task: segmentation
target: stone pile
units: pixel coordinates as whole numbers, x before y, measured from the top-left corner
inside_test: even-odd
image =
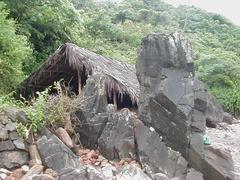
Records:
[[[16,131],[16,124],[17,126],[16,120],[21,117],[22,113],[12,108],[0,113],[0,168],[14,169],[20,167],[28,162],[29,158],[26,145],[24,143],[23,139],[19,137]]]

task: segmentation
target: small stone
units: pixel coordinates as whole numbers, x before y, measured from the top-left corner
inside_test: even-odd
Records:
[[[0,141],[3,141],[8,140],[8,131],[4,129],[0,129]]]
[[[36,175],[32,176],[32,180],[53,180],[55,179],[51,176],[47,174],[39,174],[41,175]]]
[[[107,161],[106,159],[101,162],[101,167],[103,167],[107,165],[108,163],[109,165],[108,159]]]
[[[91,160],[86,160],[85,159],[84,164],[89,165],[93,164],[92,163]]]
[[[21,180],[26,180],[30,179],[31,176],[39,174],[43,171],[44,167],[45,166],[40,165],[36,165],[34,166],[23,176]]]
[[[56,133],[59,138],[60,139],[62,139],[60,140],[70,148],[73,148],[74,146],[73,142],[66,130],[62,128],[58,128],[56,131]]]
[[[0,151],[13,150],[15,147],[13,143],[11,143],[13,142],[9,140],[7,141],[0,141]]]
[[[107,164],[106,166],[101,169],[102,174],[108,178],[112,178],[114,175],[114,171],[116,171],[116,168],[111,165],[112,164]]]
[[[26,113],[23,111],[19,111],[16,115],[16,120],[24,125],[28,122],[28,119]]]
[[[11,132],[9,133],[10,139],[10,140],[14,140],[19,139],[19,136],[16,131]]]
[[[84,155],[82,150],[80,149],[76,152],[76,156],[77,155],[81,157],[83,155]]]
[[[98,161],[103,161],[105,158],[101,155],[98,156]]]
[[[10,121],[9,121],[6,126],[6,130],[7,130],[11,132],[16,130],[17,124],[17,123]]]
[[[96,166],[98,166],[102,163],[98,161],[93,164]]]
[[[95,164],[97,161],[97,159],[92,158],[91,160],[91,164]]]
[[[14,170],[11,175],[11,177],[13,177],[17,179],[21,179],[24,175],[24,173],[22,169],[20,168],[15,170]]]
[[[26,150],[26,147],[22,139],[16,139],[18,140],[14,140],[13,142],[17,149],[24,150]]]
[[[21,167],[24,173],[27,173],[29,171],[29,167],[26,165],[24,165]]]
[[[136,160],[132,160],[129,164],[136,164],[137,163]]]
[[[125,161],[126,160],[122,159],[121,160],[119,163],[119,165],[123,165]]]
[[[4,114],[6,113],[0,113],[0,123],[4,125],[6,125],[8,123],[9,119],[7,115]]]
[[[89,149],[83,149],[83,154],[87,154],[91,151]]]
[[[12,173],[8,170],[3,168],[0,168],[0,173],[8,174]]]
[[[98,156],[94,150],[91,150],[87,155],[87,156],[89,159],[92,158],[97,159],[98,157]]]
[[[58,173],[52,169],[49,168],[45,170],[45,174],[47,174],[53,177],[57,177],[58,175]]]
[[[6,180],[15,180],[17,179],[11,176],[7,176],[3,179]]]
[[[4,179],[3,180],[8,176],[6,174],[2,173],[0,173],[0,179]]]

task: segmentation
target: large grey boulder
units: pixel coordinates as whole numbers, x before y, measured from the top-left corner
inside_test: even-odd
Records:
[[[103,130],[107,123],[108,122],[109,114],[105,113],[99,113],[97,114],[91,118],[88,118],[84,121],[80,121],[82,122],[78,124],[76,128],[75,127],[76,132],[80,133],[81,142],[85,147],[94,148],[94,149],[98,147],[98,140],[100,137],[103,131]]]
[[[220,105],[215,97],[209,93],[207,95],[207,101],[208,99],[207,103],[206,118],[206,124],[208,127],[212,127],[215,128],[217,124],[223,121],[224,113],[224,112],[221,105]]]
[[[226,151],[222,151],[224,150],[214,148],[210,146],[204,148],[204,151],[205,157],[196,156],[199,154],[195,153],[194,158],[190,159],[196,162],[192,163],[193,167],[198,170],[204,175],[204,179],[207,180],[217,179],[218,180],[235,180],[235,178],[233,172],[234,172],[233,161],[231,155]]]
[[[43,130],[44,134],[37,140],[37,146],[42,160],[45,166],[54,170],[60,173],[62,169],[72,167],[72,168],[76,168],[80,166],[80,160],[59,138],[46,129]]]
[[[136,150],[134,136],[133,126],[134,118],[128,109],[122,109],[119,113],[109,114],[108,122],[107,123],[98,141],[99,149],[99,150],[106,158],[111,159],[116,159],[131,158],[136,159]]]
[[[213,127],[223,119],[223,112],[221,107],[213,96],[208,93],[205,85],[194,77],[193,56],[191,45],[182,35],[175,33],[170,35],[156,34],[152,34],[143,39],[142,43],[138,50],[138,58],[136,66],[138,79],[140,84],[140,94],[139,117],[147,127],[153,127],[158,135],[162,137],[163,142],[157,141],[155,133],[143,136],[140,135],[147,134],[143,125],[139,135],[142,138],[137,138],[138,153],[142,164],[143,161],[152,172],[159,171],[174,179],[185,178],[180,172],[177,176],[168,167],[175,169],[176,165],[171,165],[171,160],[169,153],[173,158],[175,154],[166,149],[165,144],[175,150],[181,153],[183,157],[188,160],[190,165],[203,173],[205,179],[209,180],[214,179],[234,178],[231,173],[233,165],[231,157],[225,156],[218,151],[214,151],[204,148],[203,139],[206,129],[206,124]],[[158,153],[153,150],[158,148]],[[168,156],[168,161],[163,158]],[[142,148],[146,148],[142,154]],[[148,142],[152,142],[151,146]]]
[[[141,121],[137,121],[139,122],[135,122],[135,127],[134,129],[137,147],[139,160],[144,170],[150,175],[157,173],[162,173],[166,174],[169,178],[172,178],[176,176],[179,176],[186,173],[187,169],[188,162],[177,152],[167,147],[165,143],[161,141],[161,139],[157,133],[151,128],[146,127]]]
[[[205,118],[203,112],[205,109],[204,103],[200,102],[199,106],[195,113],[194,112],[195,101],[205,94],[198,94],[198,98],[194,98],[195,90],[195,84],[193,64],[193,54],[190,42],[185,39],[182,35],[176,33],[171,35],[155,34],[149,35],[141,41],[142,43],[138,50],[138,58],[136,66],[138,79],[140,84],[140,103],[139,110],[140,118],[147,126],[151,126],[155,128],[157,133],[162,136],[167,145],[180,152],[184,157],[188,159],[189,149],[189,144],[191,144],[192,132],[200,133],[199,138],[194,138],[194,144],[202,144],[202,137],[205,130]],[[195,116],[199,119],[194,119]],[[200,89],[197,86],[196,89]]]
[[[104,114],[107,110],[107,104],[108,106],[106,91],[105,82],[108,77],[103,75],[104,74],[97,74],[91,76],[87,79],[86,84],[82,90],[81,96],[77,98],[76,103],[78,107],[77,112],[76,110],[75,114],[77,117],[78,123],[77,121],[75,131],[79,133],[80,135],[81,140],[82,144],[86,147],[92,148],[96,148],[97,146],[97,140],[102,131],[106,124],[107,116],[108,115]]]

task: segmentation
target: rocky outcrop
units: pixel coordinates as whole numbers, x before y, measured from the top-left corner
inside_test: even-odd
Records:
[[[180,152],[184,157],[188,159],[189,149],[189,145],[202,144],[202,136],[205,126],[205,118],[203,113],[206,109],[205,102],[200,102],[199,99],[200,96],[202,101],[205,97],[204,91],[201,95],[202,87],[196,87],[197,91],[194,90],[195,81],[194,76],[192,48],[190,43],[183,37],[177,33],[169,35],[156,34],[150,35],[143,39],[142,43],[138,51],[138,60],[136,65],[138,78],[140,85],[140,106],[139,108],[140,118],[146,125],[154,127],[158,133],[162,136],[167,145]],[[198,107],[194,110],[195,103],[195,99],[197,103]],[[196,100],[194,95],[195,91],[197,93]],[[204,147],[200,147],[200,151],[202,151]]]
[[[10,108],[0,113],[0,168],[14,169],[15,168],[23,165],[27,163],[29,159],[29,156],[27,151],[27,147],[25,143],[21,137],[19,137],[16,131],[17,123],[15,122],[19,119],[18,116],[23,116],[22,119],[27,118],[23,115],[24,113],[14,108]]]
[[[141,45],[138,50],[138,58],[136,66],[138,79],[140,84],[140,95],[139,116],[146,126],[153,127],[162,138],[164,143],[182,154],[190,164],[193,167],[202,172],[207,180],[228,178],[235,179],[229,171],[232,171],[233,164],[230,156],[224,156],[226,160],[216,150],[212,151],[204,147],[203,140],[203,136],[206,130],[206,124],[211,127],[216,127],[216,124],[223,120],[223,110],[214,97],[208,93],[205,85],[194,77],[193,56],[191,45],[182,35],[178,33],[168,35],[160,34],[152,34],[143,39]],[[161,143],[153,143],[158,145],[156,152],[152,151],[152,155],[157,154],[149,163],[154,161],[160,156],[168,156]],[[164,169],[168,167],[168,164],[164,164]],[[166,173],[169,177],[173,176]],[[155,167],[161,167],[160,165]],[[172,170],[174,166],[172,165]]]
[[[125,108],[118,112],[110,111],[103,113],[99,113],[89,120],[88,119],[89,127],[93,127],[93,132],[96,132],[96,125],[102,122],[106,126],[101,126],[102,130],[97,131],[101,133],[100,136],[96,136],[92,142],[96,142],[96,139],[98,139],[98,145],[100,153],[104,155],[107,159],[120,159],[129,158],[138,160],[141,165],[146,173],[150,176],[156,173],[162,173],[166,174],[170,179],[176,176],[180,176],[186,173],[187,169],[188,162],[177,152],[167,147],[166,145],[155,131],[150,128],[150,129],[141,122],[134,113]],[[89,136],[88,138],[91,142],[93,136]],[[101,118],[103,114],[105,118]],[[96,119],[93,122],[92,119]]]

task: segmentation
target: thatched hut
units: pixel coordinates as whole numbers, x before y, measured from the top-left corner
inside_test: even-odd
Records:
[[[25,80],[21,83],[17,91],[18,96],[21,94],[23,97],[28,98],[34,95],[38,91],[42,91],[51,85],[56,81],[63,80],[68,83],[71,88],[71,91],[78,95],[86,83],[89,76],[96,74],[104,74],[110,78],[106,78],[105,87],[108,100],[112,102],[115,96],[118,103],[126,103],[126,101],[129,106],[130,101],[131,104],[136,106],[138,104],[139,88],[139,84],[137,79],[135,70],[135,66],[126,63],[115,61],[109,58],[107,58],[70,43],[66,43],[59,47],[55,52],[38,70],[33,73]]]

